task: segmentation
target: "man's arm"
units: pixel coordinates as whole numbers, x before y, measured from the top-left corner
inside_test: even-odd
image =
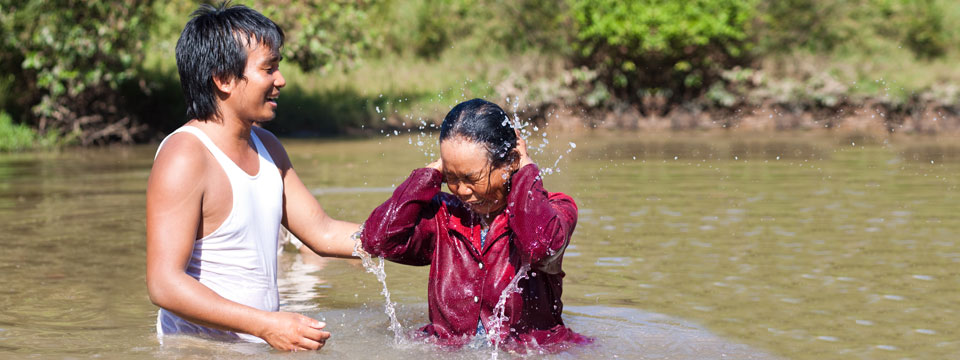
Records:
[[[266,130],[255,128],[258,136],[263,142],[280,171],[283,179],[284,189],[284,199],[282,224],[308,247],[316,253],[322,256],[348,258],[355,258],[353,254],[355,242],[350,236],[360,229],[358,224],[332,219],[323,209],[317,200],[302,182],[294,170],[287,154],[277,138]]]
[[[207,150],[197,141],[192,141],[188,135],[179,135],[169,139],[155,161],[148,183],[147,198],[147,285],[151,302],[192,322],[214,328],[251,334],[264,339],[272,346],[280,350],[319,349],[330,334],[320,330],[325,324],[299,314],[267,312],[227,300],[185,273],[185,269],[190,258],[200,222],[202,200],[205,189],[208,157],[199,154],[206,154]]]

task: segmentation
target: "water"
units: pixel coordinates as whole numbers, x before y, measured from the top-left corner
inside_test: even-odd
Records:
[[[403,336],[403,328],[396,316],[396,303],[392,302],[386,281],[386,274],[384,268],[385,262],[382,258],[378,258],[378,261],[375,265],[370,254],[363,250],[360,236],[363,226],[360,230],[351,236],[355,243],[353,255],[359,257],[363,266],[368,273],[372,273],[383,286],[381,293],[385,298],[385,307],[384,311],[390,320],[390,324],[389,328],[394,334],[394,341],[396,345],[404,345],[406,342]]]
[[[490,327],[487,331],[487,340],[494,345],[494,349],[491,355],[491,360],[497,360],[499,353],[499,346],[504,336],[503,322],[510,320],[505,314],[505,305],[508,298],[513,294],[522,292],[522,288],[519,287],[519,281],[527,279],[530,268],[530,264],[525,264],[518,269],[517,273],[507,286],[503,290],[492,312],[491,318],[489,321]]]
[[[547,137],[552,145],[532,157],[550,166],[562,155],[561,172],[545,177],[546,188],[571,194],[580,208],[580,221],[564,260],[564,321],[577,332],[597,339],[595,344],[546,357],[556,359],[628,358],[632,359],[797,358],[939,359],[960,357],[960,341],[953,321],[959,311],[960,216],[956,214],[960,146],[952,138],[898,137],[889,142],[792,134],[777,136],[591,134]],[[400,348],[384,311],[383,285],[356,260],[306,258],[289,249],[279,256],[281,307],[326,321],[333,336],[320,353],[279,354],[262,345],[217,343],[189,338],[173,338],[160,348],[155,337],[156,308],[149,301],[145,287],[144,190],[155,146],[72,151],[55,154],[0,154],[0,350],[0,358],[48,357],[59,358],[235,358],[239,357],[490,359],[490,348],[449,351],[418,343]],[[332,217],[361,222],[411,171],[431,158],[404,134],[386,139],[284,141],[300,176]],[[427,268],[385,263],[384,270],[398,321],[408,333],[427,323],[426,300]],[[567,155],[567,145],[571,141],[578,146]],[[412,140],[435,143],[431,136]]]

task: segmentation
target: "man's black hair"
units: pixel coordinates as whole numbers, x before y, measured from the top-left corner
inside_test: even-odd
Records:
[[[441,126],[439,139],[440,143],[449,138],[461,137],[465,139],[479,143],[486,148],[489,162],[495,169],[514,161],[517,155],[513,150],[517,145],[517,137],[513,125],[504,111],[496,104],[480,99],[473,99],[456,105],[446,116]]]
[[[284,42],[284,33],[276,23],[254,10],[242,5],[230,6],[228,2],[222,2],[216,7],[205,3],[191,14],[192,18],[186,25],[176,45],[176,58],[179,75],[186,102],[188,119],[210,120],[219,117],[220,113],[216,100],[214,77],[226,81],[233,79],[244,79],[243,75],[247,60],[247,48],[262,45],[269,46],[278,57]]]

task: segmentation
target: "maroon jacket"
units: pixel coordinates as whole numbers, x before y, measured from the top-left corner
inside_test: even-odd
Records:
[[[501,332],[505,346],[534,344],[550,347],[571,343],[589,343],[589,339],[571,331],[563,325],[561,296],[564,273],[561,269],[562,256],[577,222],[577,207],[570,197],[561,193],[549,193],[543,189],[537,165],[527,165],[513,175],[505,211],[495,218],[489,229],[483,248],[479,249],[481,234],[480,219],[453,195],[441,192],[442,175],[439,171],[427,168],[417,169],[394,192],[392,197],[373,211],[365,224],[362,239],[364,249],[371,254],[399,263],[418,266],[431,265],[428,290],[429,316],[431,323],[421,329],[425,334],[435,336],[445,345],[462,345],[475,335],[479,319],[488,332],[494,326],[489,319],[504,290],[524,264],[531,264],[528,278],[519,282],[522,293],[512,293],[507,299],[504,313],[508,318],[501,328],[510,330],[509,336]]]

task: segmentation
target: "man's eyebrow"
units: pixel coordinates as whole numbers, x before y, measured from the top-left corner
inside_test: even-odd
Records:
[[[278,54],[272,54],[271,56],[263,60],[262,64],[266,65],[267,64],[278,63],[282,61],[283,57],[282,55]]]

